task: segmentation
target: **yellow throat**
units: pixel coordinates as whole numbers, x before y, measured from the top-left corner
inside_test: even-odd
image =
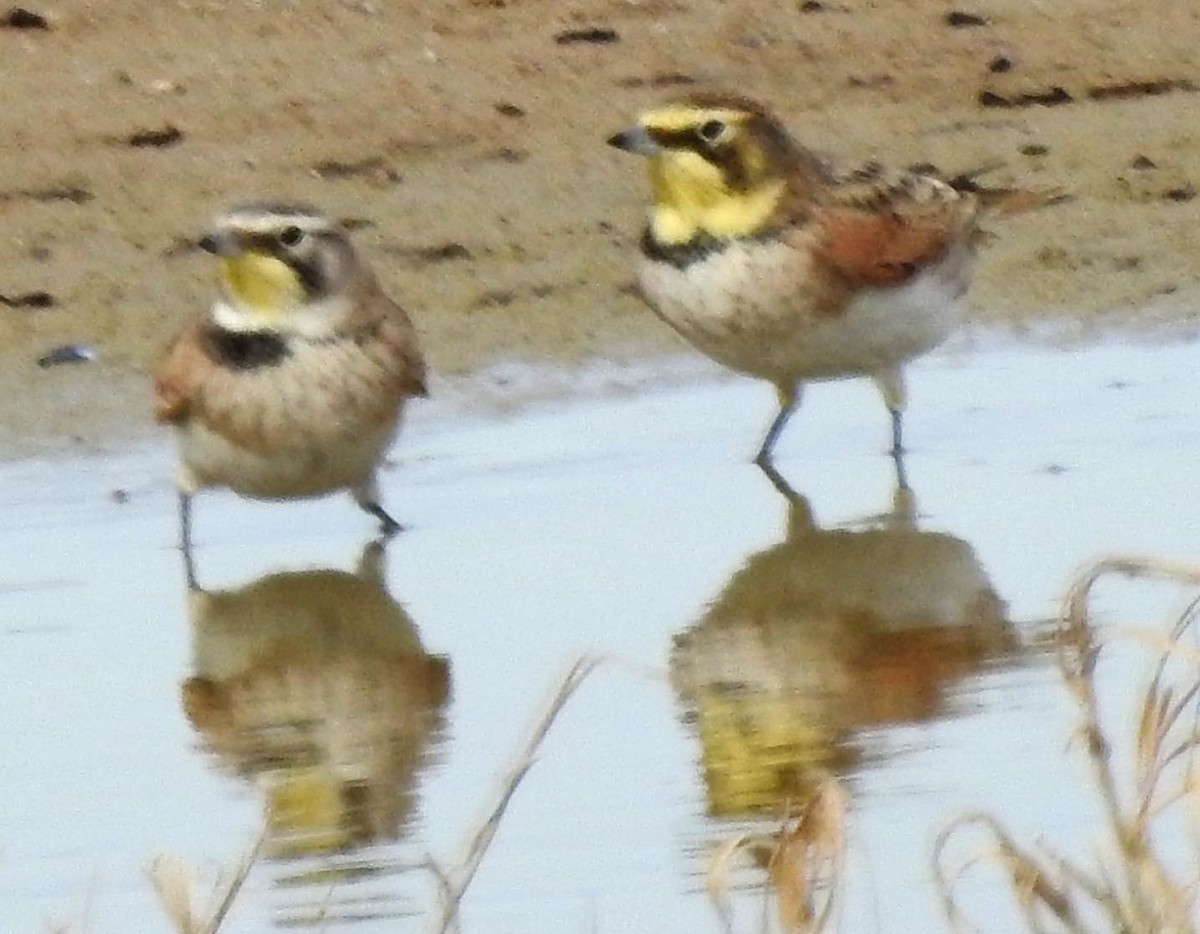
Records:
[[[275,317],[304,300],[304,289],[295,272],[288,264],[274,256],[254,251],[248,251],[237,255],[221,257],[221,276],[233,297],[241,304],[265,317]]]
[[[755,235],[767,226],[785,189],[783,179],[767,179],[743,190],[731,187],[719,168],[691,151],[672,151],[650,158],[649,169],[653,201],[651,228],[656,241],[669,245],[685,243],[703,233],[719,239],[731,239]]]

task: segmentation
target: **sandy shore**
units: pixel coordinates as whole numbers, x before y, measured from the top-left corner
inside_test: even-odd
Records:
[[[940,0],[726,4],[669,0],[458,0],[452,3],[119,0],[103,4],[64,0],[17,15],[0,7],[0,53],[6,84],[0,177],[0,447],[25,451],[64,439],[84,444],[148,432],[147,374],[159,350],[185,317],[207,304],[213,270],[190,244],[212,214],[229,203],[266,194],[312,202],[353,223],[388,287],[413,313],[434,370],[445,380],[510,359],[566,363],[627,359],[686,350],[631,293],[631,263],[645,195],[639,167],[602,142],[646,104],[698,84],[730,88],[770,101],[804,142],[839,160],[931,164],[948,174],[993,164],[988,183],[1065,187],[1073,201],[1004,222],[984,257],[971,302],[977,320],[1021,327],[1053,319],[1077,329],[1192,321],[1200,290],[1200,127],[1193,116],[1200,99],[1200,9],[1173,2],[989,0],[956,7]],[[56,345],[77,342],[96,348],[94,363],[40,368],[37,359]]]

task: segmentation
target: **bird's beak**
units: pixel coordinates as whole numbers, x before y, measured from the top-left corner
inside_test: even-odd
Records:
[[[644,127],[636,126],[614,134],[606,140],[609,145],[627,152],[647,156],[652,156],[657,154],[661,151],[661,147],[650,135]]]
[[[227,231],[216,231],[204,235],[198,242],[198,246],[206,252],[223,257],[230,257],[238,255],[241,251],[241,246],[236,237]]]

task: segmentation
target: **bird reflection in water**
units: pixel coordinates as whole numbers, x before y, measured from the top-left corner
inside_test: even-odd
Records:
[[[354,573],[328,569],[271,573],[237,589],[207,591],[191,585],[188,604],[192,633],[192,673],[181,688],[185,714],[219,768],[253,785],[261,797],[266,823],[264,850],[269,857],[287,863],[289,875],[276,881],[302,903],[284,909],[281,923],[302,924],[309,919],[356,918],[395,914],[405,909],[377,893],[357,892],[350,886],[398,871],[396,848],[383,845],[404,838],[413,824],[418,776],[429,763],[443,731],[445,707],[450,693],[449,661],[426,652],[408,612],[386,591],[384,541],[368,543]]]
[[[709,812],[731,818],[776,814],[790,802],[802,801],[820,776],[830,773],[846,775],[863,766],[868,752],[863,731],[951,716],[956,685],[1015,655],[1019,644],[1004,609],[969,543],[948,534],[920,530],[913,495],[903,482],[896,490],[892,511],[863,527],[823,529],[815,523],[807,502],[771,469],[765,473],[788,502],[786,540],[748,558],[694,626],[676,636],[671,659],[672,682],[699,739]]]

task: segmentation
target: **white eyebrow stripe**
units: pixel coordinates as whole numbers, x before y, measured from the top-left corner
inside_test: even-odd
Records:
[[[295,226],[307,232],[323,231],[332,228],[331,222],[326,218],[305,213],[283,213],[264,210],[248,209],[238,209],[218,216],[216,223],[218,227],[233,229],[252,234],[260,234],[275,233],[286,227]]]

